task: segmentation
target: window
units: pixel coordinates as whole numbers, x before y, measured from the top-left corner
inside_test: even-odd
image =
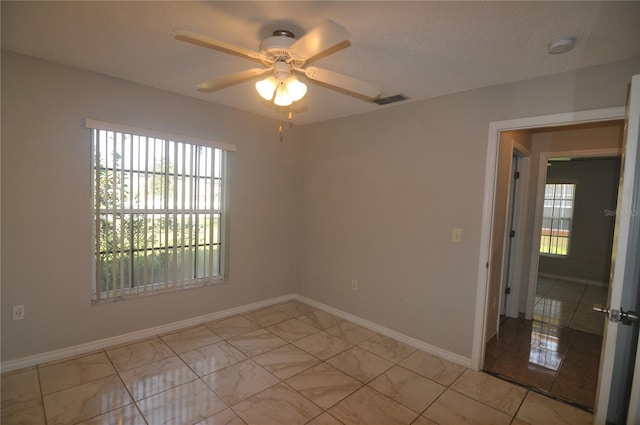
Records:
[[[131,296],[200,286],[221,280],[224,274],[225,254],[225,179],[226,149],[179,141],[180,136],[149,134],[143,130],[87,120],[87,127],[92,128],[92,197],[94,224],[94,258],[95,284],[92,298],[97,302]]]
[[[541,236],[540,253],[555,256],[567,256],[569,252],[569,246],[576,185],[565,183],[545,184],[543,218]]]

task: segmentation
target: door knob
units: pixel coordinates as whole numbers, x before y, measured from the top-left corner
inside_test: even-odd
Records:
[[[624,324],[629,325],[633,323],[638,322],[639,317],[637,313],[633,311],[625,311],[621,308],[618,310],[607,307],[600,305],[593,305],[592,309],[603,314],[607,315],[611,321],[616,322],[621,322]]]

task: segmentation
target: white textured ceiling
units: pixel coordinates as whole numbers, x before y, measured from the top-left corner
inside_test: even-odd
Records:
[[[319,60],[313,65],[383,84],[383,97],[401,93],[415,101],[486,86],[536,77],[640,56],[640,2],[490,2],[374,1],[335,2],[325,1],[283,2],[175,2],[135,1],[14,2],[1,1],[1,27],[2,47],[9,50],[105,74],[277,119],[277,109],[260,99],[250,82],[211,93],[200,93],[194,87],[199,82],[254,67],[256,62],[175,40],[172,32],[177,26],[192,29],[256,51],[260,41],[276,29],[290,29],[299,37],[328,18],[344,26],[351,35],[351,46]],[[308,94],[294,110],[296,123],[306,124],[394,106],[380,106],[347,96],[310,82]],[[576,48],[565,55],[549,55],[546,51],[547,41],[562,35],[577,35]]]

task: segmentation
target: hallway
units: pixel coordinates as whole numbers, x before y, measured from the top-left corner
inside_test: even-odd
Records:
[[[608,291],[604,288],[558,280],[539,278],[537,288],[533,320],[507,318],[501,325],[499,338],[494,337],[487,343],[484,370],[488,372],[557,398],[577,405],[592,412],[595,401],[604,319],[599,313],[593,312],[591,308],[593,304],[606,304]]]

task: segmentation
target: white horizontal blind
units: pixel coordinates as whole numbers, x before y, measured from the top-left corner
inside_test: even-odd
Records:
[[[115,130],[107,128],[92,128],[93,209],[94,219],[95,285],[92,292],[94,301],[98,302],[132,296],[204,285],[222,279],[224,264],[223,247],[224,207],[224,179],[226,153],[224,149],[151,136],[127,127],[124,133],[121,125]],[[94,125],[101,122],[87,120],[87,126]]]

